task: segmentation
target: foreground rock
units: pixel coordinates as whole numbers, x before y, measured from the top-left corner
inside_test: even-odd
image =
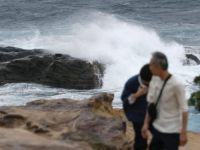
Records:
[[[51,100],[40,100],[31,102],[24,106],[15,107],[11,106],[6,106],[0,107],[0,149],[11,150],[19,150],[23,149],[30,150],[60,150],[64,149],[71,150],[122,150],[133,150],[133,144],[134,134],[132,124],[126,120],[123,110],[119,109],[112,109],[112,103],[114,96],[113,94],[103,93],[81,101],[65,99]],[[192,132],[188,132],[189,143],[185,147],[179,149],[181,150],[198,150],[200,145],[200,135]],[[151,134],[148,139],[151,140]]]
[[[103,83],[102,79],[104,74],[104,69],[105,71],[104,65],[100,64],[97,62],[90,63],[84,60],[80,59],[74,58],[68,55],[56,54],[54,55],[49,53],[48,51],[36,49],[37,50],[26,50],[10,47],[5,48],[0,48],[0,85],[8,83],[17,83],[21,82],[36,83],[65,88],[72,89],[89,89],[100,88]]]
[[[117,120],[113,118],[108,118],[99,114],[91,113],[97,109],[105,110],[105,113],[107,113],[114,110],[110,109],[113,98],[113,94],[102,94],[82,101],[78,101],[66,99],[54,100],[44,101],[46,100],[40,100],[28,103],[26,106],[16,107],[4,106],[6,107],[0,107],[0,126],[4,128],[12,128],[19,129],[24,132],[27,131],[31,132],[27,136],[31,138],[36,138],[36,135],[50,140],[63,142],[64,143],[72,141],[80,143],[81,142],[93,149],[104,150],[114,150],[125,142],[125,122],[122,120]],[[20,139],[15,138],[16,143],[27,144],[20,142],[27,138],[25,136],[27,135],[21,136],[22,133],[16,132],[16,137],[18,133],[19,134]],[[5,134],[6,131],[0,130],[0,134]],[[11,142],[4,141],[5,145]],[[43,145],[48,146],[48,142]],[[39,146],[42,147],[43,143],[37,143],[42,145]]]
[[[54,140],[55,141],[46,138],[40,137],[42,136],[35,135],[27,131],[19,129],[5,129],[1,128],[0,135],[1,140],[0,141],[0,150],[84,150],[92,150],[92,149],[87,143],[81,142],[67,141],[63,142]]]

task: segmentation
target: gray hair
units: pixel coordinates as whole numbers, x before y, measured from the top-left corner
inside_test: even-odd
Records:
[[[156,66],[162,66],[160,67],[164,70],[167,70],[168,68],[168,61],[166,56],[164,56],[166,55],[160,52],[154,52],[153,55],[153,59],[154,57],[153,61],[153,65]]]

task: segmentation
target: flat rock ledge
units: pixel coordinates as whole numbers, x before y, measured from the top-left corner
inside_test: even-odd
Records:
[[[29,150],[133,150],[133,144],[134,134],[132,124],[127,121],[122,109],[113,109],[112,104],[114,98],[114,94],[102,93],[89,98],[79,101],[67,99],[47,100],[39,100],[27,103],[25,106],[4,106],[0,107],[0,150],[20,150],[24,149]],[[189,143],[184,147],[181,147],[180,150],[199,150],[200,144],[200,134],[188,132]],[[148,141],[151,139],[150,133]]]
[[[8,83],[18,83],[22,82],[29,83],[36,83],[41,84],[70,89],[88,89],[101,88],[103,84],[103,80],[102,79],[104,75],[105,65],[102,64],[95,61],[91,63],[85,60],[72,57],[68,55],[60,54],[53,54],[49,52],[51,51],[40,49],[26,50],[13,47],[0,47],[0,85]]]

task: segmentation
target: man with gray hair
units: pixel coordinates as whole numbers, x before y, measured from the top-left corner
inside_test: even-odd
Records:
[[[158,101],[156,107],[157,115],[155,120],[153,122],[153,137],[148,150],[178,150],[179,145],[184,146],[187,142],[187,127],[188,111],[188,107],[187,103],[185,99],[185,93],[184,88],[180,81],[173,75],[171,76],[169,72],[167,71],[168,67],[168,62],[166,57],[163,53],[159,52],[154,52],[150,64],[150,69],[153,75],[152,79],[149,86],[149,91],[147,96],[147,100],[149,104],[153,103],[155,104],[158,98]],[[147,138],[147,132],[150,120],[151,119],[149,115],[148,110],[145,119],[144,124],[141,131],[143,138]],[[157,97],[159,97],[160,94],[160,98]],[[166,79],[166,84],[165,82]]]

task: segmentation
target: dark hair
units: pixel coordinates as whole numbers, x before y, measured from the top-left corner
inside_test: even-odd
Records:
[[[142,80],[149,82],[151,80],[152,76],[152,74],[149,67],[149,64],[147,64],[143,66],[140,71],[140,75]]]
[[[153,65],[156,66],[162,66],[160,67],[164,70],[167,70],[168,68],[168,61],[166,56],[164,56],[166,55],[160,52],[156,52],[154,53],[153,54]]]

